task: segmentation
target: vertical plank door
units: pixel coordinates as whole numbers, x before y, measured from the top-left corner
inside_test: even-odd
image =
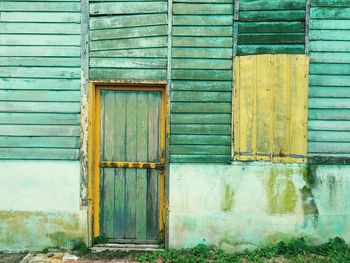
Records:
[[[160,208],[161,182],[162,170],[151,168],[146,164],[161,162],[161,151],[160,147],[162,118],[162,93],[158,91],[135,91],[101,89],[100,115],[101,142],[100,149],[100,163],[110,163],[101,167],[100,214],[100,234],[106,237],[112,242],[143,243],[151,243],[157,241],[160,229]]]

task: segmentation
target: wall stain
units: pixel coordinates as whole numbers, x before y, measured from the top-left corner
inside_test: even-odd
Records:
[[[283,214],[292,213],[296,207],[297,199],[297,195],[295,187],[291,177],[292,175],[292,170],[286,168],[282,170],[271,168],[270,176],[268,181],[267,190],[268,202],[269,212],[275,214]]]
[[[230,185],[226,185],[225,187],[224,194],[221,204],[221,210],[225,212],[232,211],[234,204],[234,191]]]

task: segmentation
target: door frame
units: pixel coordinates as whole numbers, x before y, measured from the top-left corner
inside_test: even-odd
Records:
[[[165,213],[167,206],[168,194],[166,184],[168,184],[167,168],[168,160],[166,159],[167,153],[166,149],[167,141],[168,91],[167,83],[162,81],[154,82],[142,82],[138,83],[115,81],[89,81],[88,134],[88,200],[89,236],[92,240],[91,244],[94,244],[94,239],[100,236],[100,149],[100,90],[107,90],[140,91],[146,91],[161,92],[162,102],[161,118],[160,145],[161,156],[160,163],[122,162],[104,163],[105,167],[133,168],[145,168],[150,167],[152,168],[163,167],[160,176],[160,193],[159,200],[160,204],[159,215],[159,231],[164,234],[165,243],[167,243],[168,238],[166,229],[168,216]]]

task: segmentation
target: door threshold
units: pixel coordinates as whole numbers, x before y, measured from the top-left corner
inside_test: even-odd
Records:
[[[92,251],[94,252],[111,251],[164,251],[164,249],[159,246],[160,245],[146,244],[126,244],[128,243],[121,244],[111,243],[107,243],[105,244],[96,244],[92,247]]]

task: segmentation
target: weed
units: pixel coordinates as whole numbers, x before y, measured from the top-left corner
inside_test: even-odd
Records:
[[[106,244],[108,241],[108,239],[105,234],[102,235],[95,238],[94,239],[94,243],[99,244]]]
[[[150,262],[156,262],[160,259],[165,262],[178,263],[232,263],[251,262],[262,263],[276,258],[280,258],[281,262],[314,263],[337,263],[350,262],[350,251],[348,246],[343,239],[337,237],[321,245],[315,246],[307,244],[304,238],[294,239],[287,243],[282,241],[274,245],[250,251],[246,250],[243,254],[229,254],[218,248],[211,246],[199,245],[191,249],[183,249],[179,250],[173,249],[166,250],[162,252],[156,252],[144,254],[136,257],[135,259],[139,262],[143,263]]]
[[[75,242],[73,245],[72,251],[78,252],[77,253],[77,254],[82,255],[84,255],[90,253],[91,251],[86,245],[83,241],[83,240],[80,239],[76,241]]]

